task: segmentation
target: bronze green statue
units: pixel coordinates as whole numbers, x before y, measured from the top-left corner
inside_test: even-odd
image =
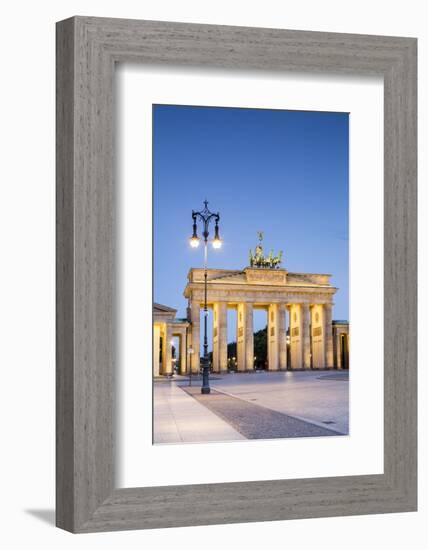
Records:
[[[276,257],[273,253],[271,249],[267,257],[264,256],[262,243],[264,236],[262,231],[257,231],[259,242],[255,248],[254,253],[251,249],[249,253],[250,266],[252,267],[268,269],[278,269],[282,262],[282,257],[283,253],[281,250]]]

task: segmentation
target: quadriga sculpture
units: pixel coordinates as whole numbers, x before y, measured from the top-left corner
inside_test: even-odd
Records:
[[[249,253],[250,266],[252,267],[268,269],[277,269],[281,266],[283,253],[281,250],[276,257],[274,254],[272,249],[267,257],[264,256],[262,243],[264,236],[262,231],[257,231],[259,242],[256,246],[254,252],[251,249]]]

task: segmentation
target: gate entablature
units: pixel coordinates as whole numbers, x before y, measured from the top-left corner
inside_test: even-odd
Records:
[[[241,270],[208,269],[207,277],[208,300],[211,304],[217,301],[225,301],[231,304],[238,303],[242,301],[257,304],[282,303],[288,304],[297,303],[331,303],[332,297],[337,290],[330,282],[331,275],[325,274],[291,273],[284,269],[268,269],[247,267]],[[184,295],[189,301],[196,300],[202,300],[203,296],[204,274],[204,268],[191,268],[188,274],[188,282],[184,291]]]

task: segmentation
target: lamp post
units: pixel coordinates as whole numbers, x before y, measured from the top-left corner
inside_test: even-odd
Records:
[[[202,394],[210,394],[209,377],[208,341],[207,338],[207,319],[208,315],[207,298],[207,266],[208,248],[209,226],[211,221],[215,221],[215,231],[214,238],[212,242],[213,248],[219,249],[222,243],[219,234],[219,228],[218,223],[220,219],[219,213],[213,213],[208,208],[208,201],[204,200],[204,208],[201,212],[192,210],[193,229],[193,233],[190,239],[190,245],[194,248],[199,246],[200,240],[197,234],[197,219],[202,223],[202,234],[204,242],[204,331],[203,358],[202,362],[203,372],[203,377],[201,391]]]

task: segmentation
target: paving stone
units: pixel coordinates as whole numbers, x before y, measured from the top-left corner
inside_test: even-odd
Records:
[[[209,395],[202,395],[199,387],[182,386],[181,389],[190,395],[229,424],[247,439],[268,439],[302,437],[341,436],[337,432],[258,405],[220,392],[212,389]]]

